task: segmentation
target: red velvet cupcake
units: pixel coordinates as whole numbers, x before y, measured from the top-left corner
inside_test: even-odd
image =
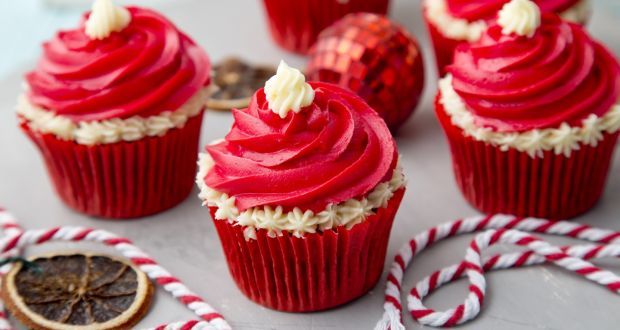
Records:
[[[452,62],[452,56],[457,45],[462,42],[467,42],[471,43],[479,40],[482,34],[488,25],[493,23],[497,13],[510,0],[423,0],[424,14],[434,48],[439,75],[446,75],[445,67]],[[585,24],[589,19],[591,12],[590,0],[535,0],[542,12],[556,13],[566,20],[580,24]]]
[[[192,188],[201,123],[210,71],[210,65],[206,53],[162,15],[150,10],[134,7],[116,7],[108,0],[96,0],[91,13],[85,15],[78,28],[60,32],[43,46],[43,55],[35,70],[26,75],[27,91],[19,98],[18,115],[22,129],[39,148],[58,194],[65,203],[76,210],[92,216],[111,218],[134,218],[156,213],[172,207],[186,198]]]
[[[264,0],[264,5],[272,37],[281,47],[293,52],[303,54],[307,53],[316,40],[321,31],[339,19],[350,13],[361,12],[367,12],[385,15],[388,9],[389,0],[271,0]]]
[[[233,111],[235,123],[225,139],[207,147],[208,154],[202,154],[197,182],[201,190],[200,197],[209,208],[220,238],[232,277],[244,294],[257,303],[273,309],[295,312],[305,312],[327,309],[350,301],[364,294],[376,284],[382,272],[391,226],[405,189],[396,146],[383,120],[360,98],[349,91],[328,83],[307,83],[300,72],[281,63],[276,75],[268,81],[265,88],[257,91],[248,109]]]
[[[453,64],[447,67],[448,75],[439,82],[439,93],[436,100],[436,111],[450,143],[457,183],[470,203],[485,213],[501,213],[557,219],[574,217],[590,209],[599,200],[604,188],[620,127],[620,68],[616,59],[605,47],[590,38],[581,26],[563,21],[556,14],[540,14],[538,7],[530,0],[513,0],[500,11],[497,24],[492,24],[477,43],[460,45],[456,51]]]

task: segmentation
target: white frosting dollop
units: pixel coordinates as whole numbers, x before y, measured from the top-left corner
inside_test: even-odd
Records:
[[[322,211],[315,213],[309,210],[303,211],[297,207],[289,212],[284,212],[282,206],[268,206],[256,207],[240,212],[235,205],[235,198],[215,190],[207,186],[204,180],[208,172],[214,164],[212,158],[207,153],[200,153],[198,163],[198,173],[195,181],[200,189],[199,197],[205,205],[217,207],[215,214],[215,220],[225,220],[244,227],[244,234],[246,239],[256,239],[256,229],[266,230],[269,236],[274,237],[285,231],[289,232],[295,236],[300,237],[307,233],[329,230],[339,226],[344,226],[349,229],[356,225],[361,223],[377,209],[386,207],[396,191],[404,188],[406,182],[399,162],[394,170],[390,180],[379,184],[363,199],[350,199],[338,204],[330,204]]]
[[[114,5],[113,0],[95,0],[93,4],[91,13],[85,24],[85,33],[92,39],[97,39],[99,40],[107,38],[112,32],[119,32],[129,25],[131,18],[130,12],[124,7]]]
[[[470,21],[452,16],[447,7],[446,0],[425,0],[424,5],[427,12],[426,16],[430,23],[440,31],[446,37],[457,40],[466,40],[470,42],[477,41],[481,36],[483,32],[487,27],[486,21],[482,20]],[[560,14],[562,18],[568,21],[580,24],[585,23],[591,15],[591,7],[590,0],[582,0],[577,3]]]
[[[278,67],[276,74],[267,81],[265,85],[264,91],[271,110],[282,118],[286,117],[289,111],[293,111],[297,113],[304,107],[309,106],[314,101],[314,90],[305,80],[305,76],[299,70],[290,67],[282,60]]]
[[[522,36],[532,37],[535,33],[541,23],[541,14],[540,9],[534,1],[526,0],[512,0],[508,3],[506,3],[498,13],[498,23],[502,28],[502,33],[506,35],[514,34]]]
[[[602,117],[592,114],[583,120],[581,127],[572,127],[566,123],[562,123],[559,127],[555,128],[536,129],[524,132],[495,132],[488,128],[480,127],[475,124],[473,115],[470,113],[461,97],[457,94],[452,85],[452,76],[448,75],[439,81],[439,89],[441,94],[440,101],[453,124],[462,129],[465,134],[477,140],[496,146],[505,151],[511,148],[527,153],[533,158],[544,157],[544,151],[552,150],[555,154],[569,157],[573,151],[579,150],[581,145],[597,146],[604,138],[603,133],[612,134],[620,130],[620,104],[616,104]]]
[[[83,145],[90,145],[107,144],[125,141],[129,142],[139,140],[145,137],[162,136],[172,129],[183,127],[189,118],[197,116],[204,109],[209,89],[205,88],[197,93],[178,109],[171,111],[165,111],[156,116],[144,117],[136,116],[125,119],[116,118],[107,120],[76,123],[64,116],[59,115],[30,103],[25,95],[21,95],[18,100],[17,111],[18,115],[26,121],[30,128],[44,134],[52,134],[62,140],[76,142]]]

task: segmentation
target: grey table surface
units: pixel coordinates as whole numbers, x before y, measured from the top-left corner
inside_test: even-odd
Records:
[[[20,89],[22,72],[31,66],[38,53],[38,38],[49,37],[58,25],[71,26],[77,19],[79,12],[61,13],[45,20],[46,13],[10,8],[14,16],[0,10],[0,37],[4,45],[0,57],[5,72],[0,73],[0,203],[17,215],[26,228],[45,228],[58,225],[77,225],[99,227],[129,237],[221,312],[236,329],[370,329],[382,314],[383,282],[362,298],[339,308],[320,313],[296,314],[276,312],[254,304],[242,295],[230,278],[215,230],[206,209],[201,207],[195,190],[190,197],[177,207],[155,216],[128,222],[113,222],[94,219],[75,213],[62,205],[53,192],[38,154],[33,145],[18,131],[13,108]],[[439,223],[478,213],[463,200],[455,185],[451,170],[449,151],[433,114],[431,101],[437,87],[431,52],[417,1],[396,0],[391,7],[391,17],[408,28],[423,44],[427,73],[425,96],[413,118],[402,128],[397,138],[409,184],[408,190],[394,224],[386,266],[400,246],[416,233]],[[489,276],[489,295],[480,318],[460,328],[472,329],[618,329],[620,298],[604,289],[551,266],[496,272]],[[214,61],[228,55],[239,55],[258,63],[275,63],[283,58],[293,65],[303,67],[306,59],[281,51],[270,41],[259,0],[212,1],[188,0],[164,1],[137,1],[147,3],[166,14],[208,51]],[[604,198],[593,210],[575,221],[620,231],[620,152],[617,152]],[[419,278],[439,268],[460,260],[470,236],[455,239],[432,248],[418,259],[405,278],[404,290],[410,289]],[[594,14],[590,27],[593,34],[620,55],[620,0],[599,0],[594,2]],[[150,314],[140,323],[140,327],[154,326],[163,322],[191,319],[193,315],[160,289]],[[223,112],[207,112],[200,145],[224,135],[232,122],[230,114]],[[466,290],[465,283],[457,283],[431,296],[427,302],[429,306],[442,309],[454,306],[463,300]],[[26,252],[67,248],[67,244],[51,244]],[[614,260],[600,263],[619,273],[620,267]],[[423,328],[405,314],[407,328]],[[75,248],[96,249],[101,247],[89,245]],[[29,29],[15,29],[16,22]],[[2,1],[2,6],[11,6],[8,1]]]

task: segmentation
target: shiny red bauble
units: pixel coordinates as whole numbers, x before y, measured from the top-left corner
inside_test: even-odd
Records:
[[[310,58],[306,72],[307,80],[328,82],[337,84],[355,92],[367,101],[369,105],[375,109],[393,132],[406,121],[418,104],[424,85],[424,69],[422,55],[417,41],[400,26],[381,15],[366,13],[349,14],[324,30],[310,52]]]

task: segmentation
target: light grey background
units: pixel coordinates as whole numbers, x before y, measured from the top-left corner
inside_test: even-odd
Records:
[[[92,219],[73,212],[62,205],[53,192],[38,154],[33,145],[18,131],[14,113],[15,100],[20,90],[21,74],[32,65],[39,52],[39,40],[49,37],[60,26],[71,26],[77,21],[80,11],[45,8],[40,0],[4,1],[0,5],[0,118],[0,203],[19,217],[26,228],[43,228],[59,225],[79,225],[103,228],[129,237],[214,306],[238,329],[370,329],[382,315],[383,282],[367,295],[349,304],[327,312],[304,314],[291,314],[272,311],[250,302],[237,289],[229,276],[216,234],[206,209],[201,207],[195,192],[178,207],[153,217],[131,222],[111,222]],[[427,71],[427,86],[424,99],[414,116],[401,130],[397,139],[409,181],[408,190],[396,220],[390,243],[388,264],[398,248],[416,233],[442,222],[475,214],[458,192],[453,180],[448,149],[433,114],[431,102],[436,82],[432,57],[417,0],[398,0],[393,2],[390,15],[417,36],[424,48]],[[461,329],[618,329],[620,297],[564,271],[551,267],[502,271],[489,276],[489,293],[482,316]],[[141,1],[162,11],[207,50],[214,61],[228,55],[239,55],[259,63],[277,63],[282,57],[293,65],[304,67],[305,59],[280,50],[270,41],[259,0],[203,1],[199,0]],[[620,230],[620,153],[617,153],[605,195],[596,208],[575,221]],[[420,257],[406,276],[404,289],[409,290],[419,278],[439,268],[459,260],[470,237],[440,244]],[[592,33],[620,55],[620,0],[597,0],[591,27]],[[151,311],[139,327],[193,318],[193,314],[160,290]],[[231,122],[230,114],[222,112],[210,112],[206,115],[201,145],[226,134]],[[428,299],[428,305],[435,308],[453,307],[465,298],[466,286],[460,283],[442,290]],[[614,260],[600,263],[619,273],[620,267]],[[405,315],[407,328],[418,329],[423,328]],[[59,246],[49,245],[43,248],[49,250]]]

